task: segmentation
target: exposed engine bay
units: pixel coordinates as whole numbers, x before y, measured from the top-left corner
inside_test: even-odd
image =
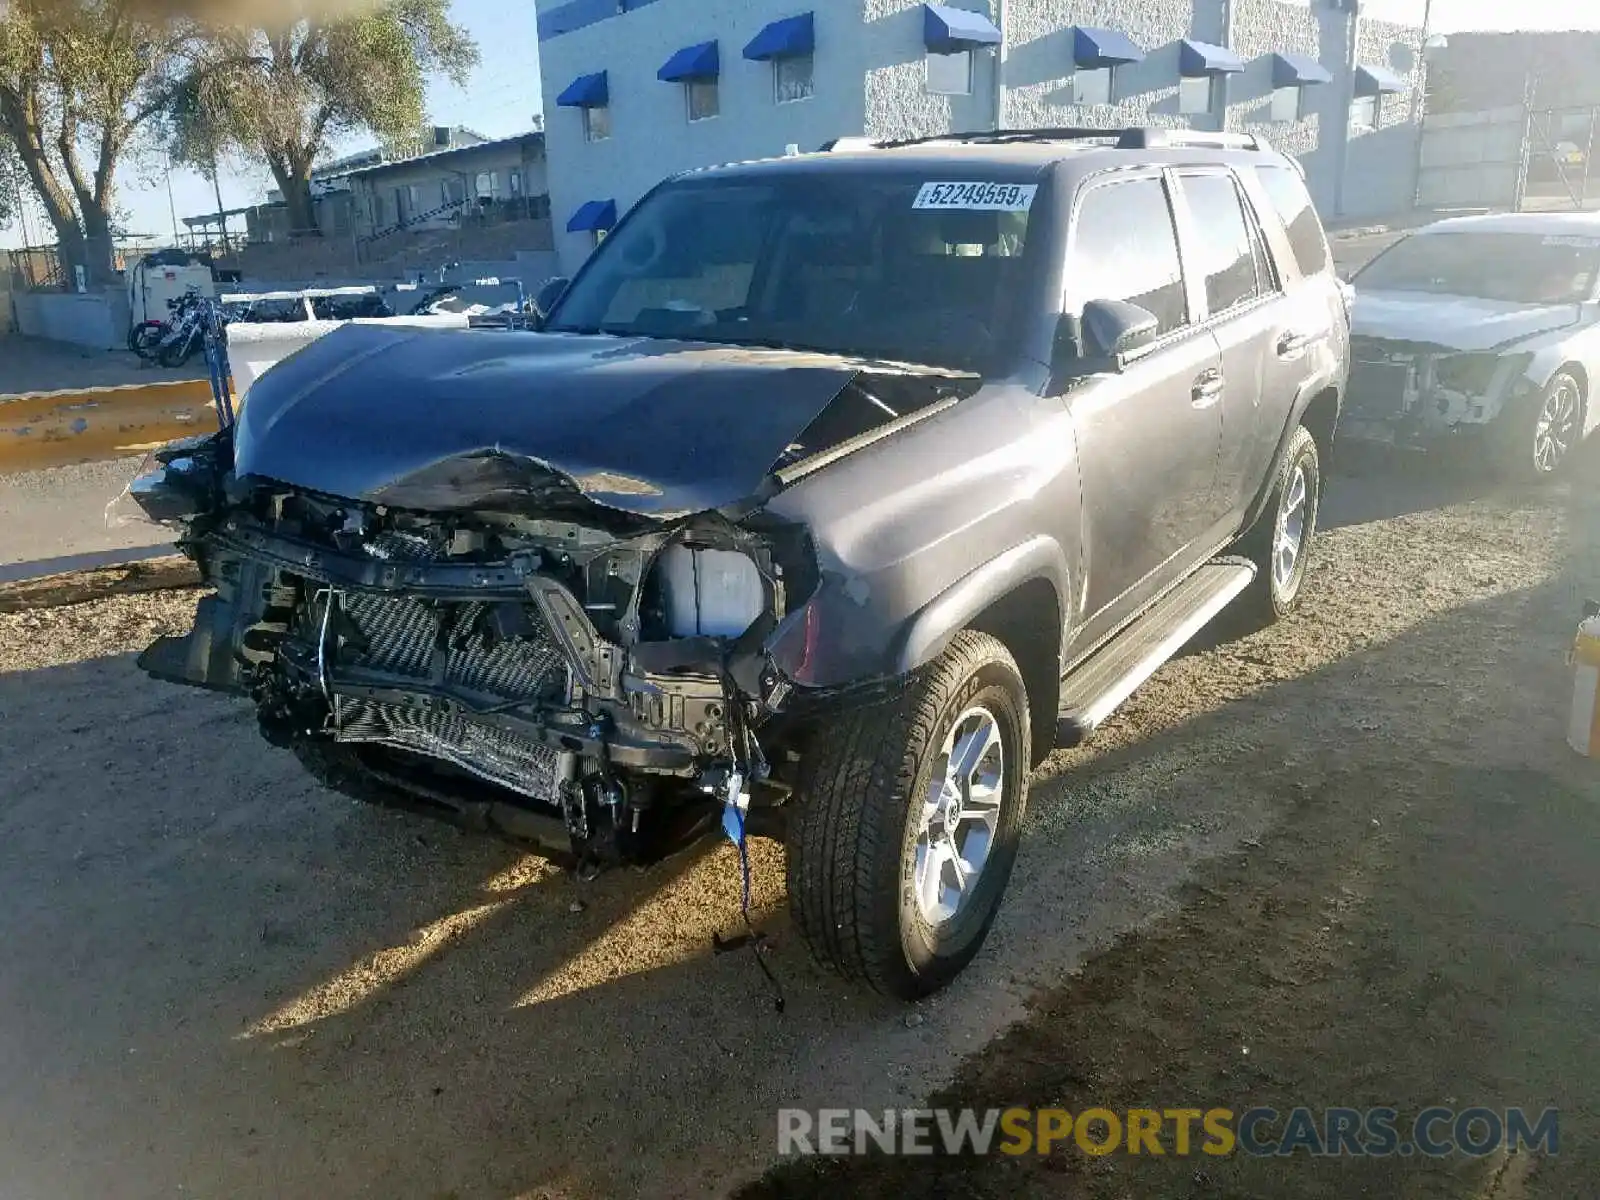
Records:
[[[139,660],[152,676],[251,697],[265,738],[296,753],[322,782],[363,799],[403,804],[546,846],[592,863],[642,858],[709,827],[730,803],[749,815],[753,834],[781,808],[797,722],[789,717],[796,689],[766,651],[773,633],[819,586],[818,557],[806,530],[765,517],[759,494],[717,509],[665,519],[596,500],[651,488],[626,472],[593,472],[583,480],[525,455],[491,449],[442,459],[358,498],[338,497],[250,472],[239,447],[261,442],[260,419],[272,404],[253,393],[238,426],[161,451],[161,469],[136,481],[132,496],[152,518],[183,526],[179,546],[199,563],[214,593],[200,600],[193,633],[156,641]],[[971,389],[967,381],[935,376],[850,379],[760,475],[766,494]]]

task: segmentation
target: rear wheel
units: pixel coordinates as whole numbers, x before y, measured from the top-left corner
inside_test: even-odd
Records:
[[[1291,614],[1300,604],[1310,547],[1316,532],[1322,488],[1320,457],[1315,438],[1303,427],[1298,427],[1291,438],[1268,502],[1255,527],[1240,542],[1238,551],[1257,566],[1257,577],[1238,602],[1241,614],[1258,627],[1270,624]]]
[[[128,349],[141,358],[148,360],[153,359],[166,332],[166,328],[158,323],[145,322],[135,327],[129,332]]]
[[[1028,704],[1021,675],[1007,647],[990,636],[965,630],[904,694],[891,702],[858,709],[829,724],[804,762],[797,807],[788,820],[788,888],[794,921],[819,961],[884,993],[909,1000],[931,994],[952,980],[977,954],[991,927],[1015,861],[1031,755]]]

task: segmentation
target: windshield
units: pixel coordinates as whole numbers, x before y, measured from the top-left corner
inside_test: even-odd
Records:
[[[1446,294],[1512,303],[1541,304],[1576,303],[1591,298],[1600,266],[1600,237],[1494,232],[1462,232],[1413,236],[1396,244],[1354,277],[1357,288]]]
[[[939,189],[933,180],[843,172],[746,181],[689,181],[667,185],[650,196],[604,243],[555,308],[546,329],[783,346],[981,370],[996,356],[1020,288],[1034,186],[1021,178]]]

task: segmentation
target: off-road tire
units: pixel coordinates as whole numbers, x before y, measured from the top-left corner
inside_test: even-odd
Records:
[[[1237,620],[1251,629],[1265,628],[1292,614],[1301,602],[1308,563],[1315,539],[1323,487],[1321,460],[1316,440],[1308,430],[1300,425],[1291,436],[1276,475],[1269,499],[1255,525],[1239,542],[1235,551],[1256,565],[1256,579],[1232,606]],[[1298,468],[1305,472],[1308,483],[1304,534],[1293,573],[1282,583],[1273,569],[1277,529],[1290,485]]]
[[[803,759],[795,807],[787,820],[788,892],[793,919],[816,959],[851,980],[906,1001],[926,996],[951,981],[978,953],[993,922],[1014,864],[1026,800],[1026,778],[1031,762],[1031,731],[1025,685],[1010,651],[993,636],[966,630],[894,700],[850,710],[820,726]],[[913,861],[922,805],[934,763],[953,722],[978,703],[994,715],[1006,760],[999,818],[989,858],[963,911],[935,930],[923,919],[910,886],[908,853]]]

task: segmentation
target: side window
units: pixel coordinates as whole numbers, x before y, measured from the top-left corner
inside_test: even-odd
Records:
[[[1092,188],[1086,194],[1078,213],[1067,277],[1070,311],[1078,313],[1089,300],[1122,300],[1141,306],[1157,316],[1163,334],[1185,325],[1187,314],[1178,247],[1169,202],[1161,179],[1146,178]]]
[[[1208,310],[1212,314],[1221,313],[1261,294],[1259,267],[1251,234],[1236,186],[1230,176],[1218,174],[1180,176],[1180,186],[1192,216],[1197,239],[1192,267],[1203,278]]]
[[[1257,175],[1270,202],[1288,233],[1290,243],[1302,273],[1308,276],[1319,274],[1328,268],[1329,252],[1322,226],[1304,184],[1296,172],[1286,167],[1257,167]]]

